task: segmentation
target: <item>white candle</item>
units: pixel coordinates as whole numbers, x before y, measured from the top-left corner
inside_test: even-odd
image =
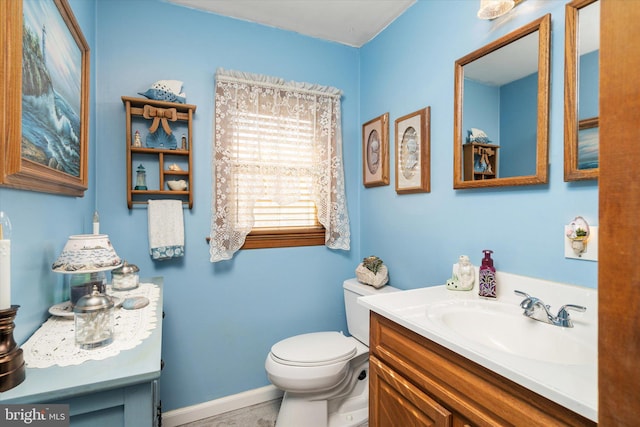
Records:
[[[11,300],[10,302],[11,294],[10,255],[10,240],[6,239],[2,239],[0,242],[0,310],[10,309],[11,305]]]
[[[8,217],[4,212],[0,212],[0,310],[10,309],[11,305],[11,293],[10,248],[10,244],[11,224]]]
[[[94,213],[93,218],[93,224],[92,222],[93,228],[93,234],[95,235],[100,234],[99,230],[100,226],[99,221],[99,215],[97,209]]]

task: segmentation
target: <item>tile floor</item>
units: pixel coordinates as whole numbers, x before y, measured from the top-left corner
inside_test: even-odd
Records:
[[[274,427],[278,411],[281,403],[281,399],[274,400],[228,412],[208,418],[185,424],[179,427],[226,427],[230,426],[237,427]]]
[[[212,417],[185,424],[179,427],[275,427],[275,423],[280,405],[281,399],[274,400],[228,412]],[[365,423],[358,427],[367,427],[369,423]]]

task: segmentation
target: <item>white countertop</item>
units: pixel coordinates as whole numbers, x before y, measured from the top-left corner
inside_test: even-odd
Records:
[[[450,291],[443,285],[362,297],[357,300],[360,304],[416,333],[449,349],[589,419],[597,422],[597,290],[499,272],[497,273],[498,293],[497,300],[481,298],[477,295],[477,283],[472,291]],[[550,311],[555,315],[561,305],[574,304],[586,306],[588,311],[582,313],[571,311],[570,315],[574,322],[574,328],[564,328],[527,319],[538,333],[548,331],[555,334],[566,334],[568,342],[574,339],[585,344],[588,350],[580,354],[580,361],[566,360],[547,360],[499,350],[476,340],[470,340],[434,320],[426,314],[429,307],[435,304],[460,303],[473,304],[477,302],[490,307],[491,302],[497,302],[496,308],[523,312],[519,305],[523,298],[514,294],[513,289],[517,289],[542,300],[551,307]],[[523,336],[517,337],[528,346],[540,345],[534,340],[526,341],[527,330],[523,330]]]

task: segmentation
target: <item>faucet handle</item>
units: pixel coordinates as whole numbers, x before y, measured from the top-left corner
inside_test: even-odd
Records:
[[[580,312],[585,312],[587,308],[583,306],[572,304],[566,304],[561,307],[558,313],[558,317],[567,317],[569,316],[567,310],[572,310]]]
[[[529,317],[533,312],[535,303],[540,300],[536,299],[538,298],[533,297],[526,293],[518,290],[514,290],[514,293],[525,298],[525,299],[520,302],[520,307],[525,310],[524,314]]]
[[[557,318],[559,326],[570,327],[574,326],[570,319],[570,316],[567,310],[572,310],[580,312],[585,312],[587,308],[583,306],[572,304],[566,304],[561,307],[558,313]]]
[[[520,304],[520,307],[524,309],[528,312],[532,311],[533,305],[533,297],[526,293],[518,290],[514,290],[514,293],[525,298]]]

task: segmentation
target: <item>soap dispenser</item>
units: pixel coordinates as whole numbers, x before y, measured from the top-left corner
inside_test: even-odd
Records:
[[[483,297],[496,298],[497,294],[496,289],[496,280],[494,264],[491,255],[494,252],[491,250],[483,250],[484,256],[479,272],[479,296]]]

